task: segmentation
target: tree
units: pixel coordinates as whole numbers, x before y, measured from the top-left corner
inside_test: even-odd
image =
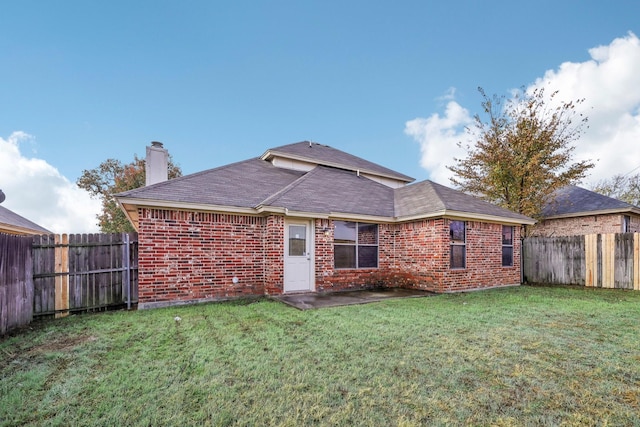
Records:
[[[104,161],[96,168],[89,170],[84,170],[81,176],[76,182],[79,187],[88,191],[92,197],[100,198],[102,204],[102,212],[97,215],[98,223],[101,231],[106,233],[135,231],[116,201],[114,195],[121,192],[145,186],[145,160],[134,155],[134,161],[126,165],[115,159],[108,159]],[[182,172],[179,166],[175,165],[169,156],[168,169],[168,175],[169,179],[181,176]]]
[[[479,91],[483,97],[482,108],[489,120],[485,122],[477,113],[474,117],[474,126],[466,129],[475,142],[474,146],[457,144],[468,152],[465,159],[454,158],[455,165],[447,167],[455,174],[450,181],[463,191],[480,197],[485,200],[530,217],[539,218],[542,207],[556,189],[577,182],[595,165],[589,159],[572,163],[574,147],[572,143],[581,137],[588,119],[575,110],[584,100],[565,102],[557,100],[557,91],[546,98],[544,88],[538,88],[531,92],[521,91],[510,100],[495,95],[489,98],[480,86]]]
[[[593,191],[625,202],[636,206],[640,206],[640,173],[631,176],[619,174],[607,179],[599,181],[592,189]]]

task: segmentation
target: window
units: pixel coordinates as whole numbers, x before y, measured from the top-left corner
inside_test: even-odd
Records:
[[[378,225],[362,223],[342,221],[334,221],[335,228],[334,235],[334,265],[336,269],[357,268],[378,268]]]
[[[630,216],[626,215],[623,215],[622,230],[623,233],[627,233],[630,232],[630,224],[631,220]]]
[[[510,226],[502,226],[502,266],[513,266],[513,239],[514,227]]]
[[[450,269],[462,269],[466,267],[466,229],[464,221],[450,221]]]
[[[289,256],[306,256],[306,226],[302,225],[289,225]]]

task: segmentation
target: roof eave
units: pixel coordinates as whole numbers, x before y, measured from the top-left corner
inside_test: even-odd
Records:
[[[13,225],[5,223],[1,223],[0,226],[0,232],[8,234],[12,234],[17,235],[26,236],[45,235],[52,234],[49,230],[38,230],[20,226]]]
[[[495,215],[491,215],[452,210],[443,209],[441,210],[425,214],[407,215],[409,216],[396,217],[396,222],[407,222],[425,219],[432,219],[445,217],[449,219],[464,220],[475,220],[484,222],[504,224],[525,225],[532,225],[537,222],[531,218],[513,218]]]
[[[543,218],[543,220],[560,219],[564,219],[568,218],[601,215],[619,214],[630,213],[640,215],[640,208],[630,207],[629,208],[607,209],[598,210],[590,211],[585,211],[555,215],[548,216]]]

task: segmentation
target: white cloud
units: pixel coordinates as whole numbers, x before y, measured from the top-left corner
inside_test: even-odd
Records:
[[[41,159],[26,157],[20,150],[22,144],[35,141],[33,137],[26,133],[20,131],[12,133],[7,139],[0,138],[0,187],[7,197],[2,206],[56,233],[90,233],[99,231],[96,216],[101,210],[100,202],[91,198],[87,192],[79,188],[62,175],[56,168]]]
[[[608,45],[595,47],[589,50],[590,60],[578,63],[568,62],[561,64],[557,70],[549,70],[526,89],[531,90],[537,87],[545,87],[545,93],[549,94],[558,89],[559,100],[570,101],[584,98],[585,102],[579,106],[589,119],[587,132],[575,143],[575,160],[590,159],[596,161],[596,167],[592,169],[586,183],[593,183],[617,174],[628,173],[640,166],[640,39],[630,32],[627,36],[615,39]],[[451,174],[444,166],[453,164],[453,158],[465,155],[458,152],[451,154],[451,145],[458,141],[466,141],[466,137],[460,127],[468,123],[468,112],[454,101],[450,100],[443,119],[437,113],[426,119],[415,119],[406,123],[405,132],[421,144],[422,156],[421,165],[430,172],[433,179],[446,184]],[[464,111],[465,115],[449,112],[452,105],[459,111]]]
[[[466,141],[468,135],[465,129],[473,120],[468,111],[453,100],[448,100],[443,117],[436,113],[427,118],[417,118],[406,122],[405,133],[412,137],[420,143],[422,156],[420,162],[421,166],[430,172],[430,179],[448,186],[451,173],[446,167],[453,164],[453,159],[464,157],[466,150],[457,146],[459,142]],[[444,99],[451,99],[454,93],[450,92]]]

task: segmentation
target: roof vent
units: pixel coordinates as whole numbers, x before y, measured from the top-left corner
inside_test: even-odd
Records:
[[[3,191],[0,188],[0,203],[2,203],[6,198],[6,197]]]

